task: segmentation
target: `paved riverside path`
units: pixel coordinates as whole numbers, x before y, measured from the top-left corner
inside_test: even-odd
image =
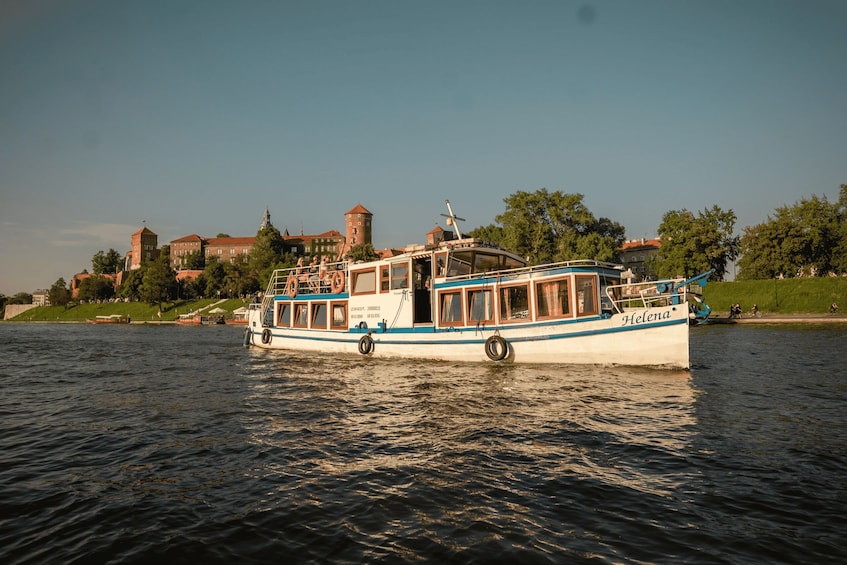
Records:
[[[719,312],[712,314],[709,318],[709,323],[720,323],[729,324],[733,323],[748,324],[812,324],[847,323],[847,315],[843,314],[795,314],[763,313],[759,316],[755,317],[747,313],[738,318],[729,318],[729,312]]]

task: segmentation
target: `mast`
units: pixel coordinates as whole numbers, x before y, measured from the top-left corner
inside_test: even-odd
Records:
[[[456,216],[453,211],[449,200],[445,200],[449,214],[442,214],[440,215],[447,218],[446,224],[449,226],[452,226],[457,239],[462,239],[463,237],[458,225],[456,222],[459,221],[466,221],[465,219]]]

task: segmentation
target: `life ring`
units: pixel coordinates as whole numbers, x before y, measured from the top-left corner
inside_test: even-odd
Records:
[[[270,329],[265,329],[263,330],[261,340],[263,344],[269,344],[271,340],[271,333]]]
[[[504,338],[498,335],[492,335],[485,341],[485,351],[487,356],[494,361],[501,361],[506,357],[509,351],[509,347],[508,344]]]
[[[370,354],[373,350],[374,342],[370,335],[366,334],[359,339],[358,346],[358,350],[362,355],[366,355]]]
[[[298,278],[294,275],[289,275],[289,276],[286,282],[286,289],[285,293],[291,298],[296,297],[298,289]]]
[[[345,286],[345,276],[344,272],[340,270],[337,270],[332,273],[330,281],[330,289],[333,294],[339,293],[343,291]]]

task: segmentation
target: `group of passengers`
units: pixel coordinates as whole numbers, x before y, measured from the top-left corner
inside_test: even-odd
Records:
[[[328,267],[329,261],[329,257],[324,255],[319,262],[317,254],[312,259],[309,265],[306,265],[303,257],[298,258],[295,270],[298,282],[307,285],[312,293],[326,292],[330,285],[330,280],[331,274]]]

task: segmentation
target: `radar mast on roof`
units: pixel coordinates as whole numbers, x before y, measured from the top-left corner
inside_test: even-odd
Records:
[[[442,214],[440,215],[447,218],[446,225],[453,227],[453,229],[457,239],[462,239],[462,235],[458,225],[456,221],[466,221],[464,218],[458,217],[454,214],[449,200],[445,200],[449,214]]]

